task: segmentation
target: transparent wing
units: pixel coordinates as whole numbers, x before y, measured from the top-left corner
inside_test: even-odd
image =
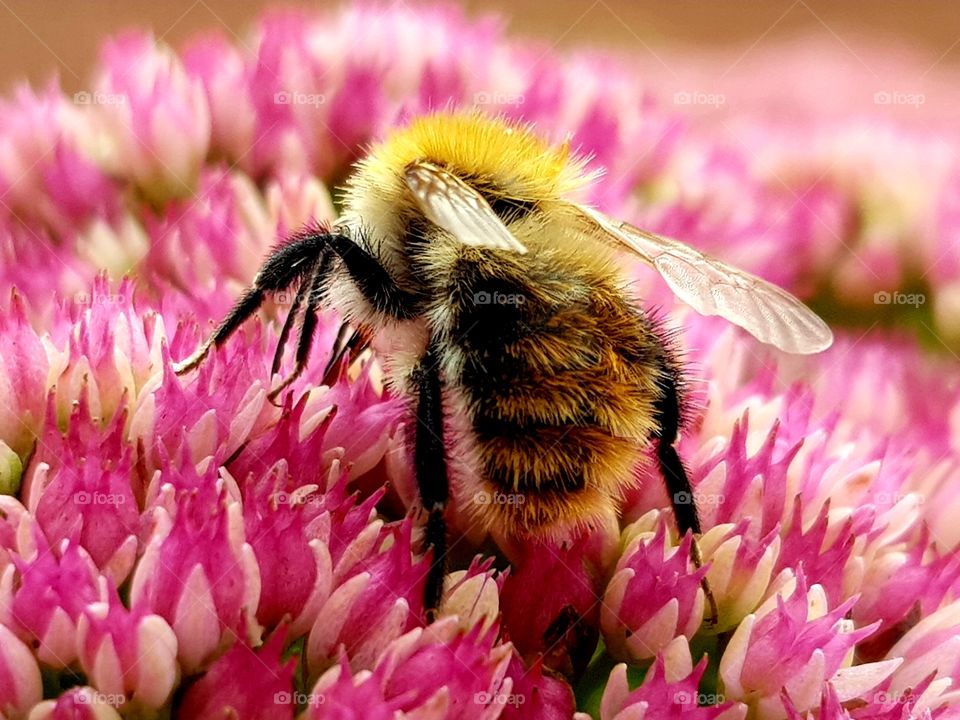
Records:
[[[832,344],[832,332],[825,322],[791,294],[765,280],[701,253],[685,244],[644,231],[627,223],[616,221],[590,208],[580,207],[582,211],[606,233],[630,248],[656,269],[679,298],[703,315],[718,315],[743,328],[760,340],[789,353],[810,354],[824,350]]]
[[[526,247],[515,238],[482,195],[455,175],[429,162],[422,161],[410,165],[405,172],[405,180],[422,211],[429,220],[452,235],[464,245],[512,251],[522,254],[527,252]]]

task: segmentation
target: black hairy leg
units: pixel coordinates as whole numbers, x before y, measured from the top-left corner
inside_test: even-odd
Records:
[[[392,317],[406,319],[414,317],[422,299],[398,288],[386,270],[376,258],[341,231],[331,232],[313,229],[298,234],[270,254],[255,278],[252,286],[244,293],[207,341],[190,356],[174,366],[177,374],[186,373],[199,365],[214,346],[219,347],[247,319],[260,307],[268,293],[281,291],[306,278],[313,278],[307,284],[307,305],[298,343],[298,356],[302,348],[305,363],[327,275],[333,270],[333,259],[338,258],[347,274],[373,308]],[[278,369],[283,348],[303,300],[298,296],[281,332],[281,341],[274,359],[274,370]]]
[[[305,297],[311,299],[313,288],[319,278],[326,277],[332,264],[333,256],[326,247],[321,253],[320,261],[315,265],[312,275],[306,278],[299,291],[295,295],[279,337],[271,369],[271,377],[279,372],[284,350],[297,315]]]
[[[271,402],[301,375],[306,366],[312,344],[322,297],[322,285],[325,275],[322,270],[324,264],[323,259],[310,277],[306,286],[300,291],[306,295],[306,307],[303,313],[295,356],[295,363],[293,371],[283,379],[280,384],[269,393],[268,398]],[[281,356],[283,344],[286,340],[282,331],[274,363],[278,365],[277,360]],[[293,313],[291,308],[291,315],[288,315],[288,322]],[[276,374],[276,367],[271,374]],[[286,321],[283,329],[287,328]],[[302,294],[298,293],[298,299]]]
[[[369,347],[370,341],[369,334],[362,329],[353,329],[349,323],[344,322],[339,329],[331,356],[324,369],[322,377],[322,383],[329,386],[336,382],[339,377],[344,356],[349,357],[348,367]]]
[[[286,317],[279,336],[271,367],[271,377],[278,374],[282,362],[283,352],[303,301],[304,289],[302,286],[295,296]],[[306,279],[307,285],[312,284],[312,280]]]
[[[442,399],[442,387],[439,369],[439,357],[435,346],[431,344],[415,370],[412,377],[416,393],[416,424],[414,440],[414,466],[421,501],[427,516],[425,531],[425,548],[432,550],[431,566],[428,572],[424,593],[424,605],[428,620],[433,621],[440,604],[445,575],[447,544],[447,531],[444,513],[449,493],[444,437]]]
[[[661,377],[658,383],[661,393],[655,405],[658,430],[656,453],[657,461],[664,480],[681,537],[690,531],[693,535],[692,546],[692,559],[697,568],[703,567],[703,559],[696,536],[703,533],[695,499],[688,475],[675,446],[682,420],[677,373],[664,364]],[[714,624],[719,620],[716,600],[705,577],[701,582],[709,608],[708,623]]]
[[[379,259],[345,235],[327,235],[327,241],[330,248],[340,260],[343,268],[353,283],[367,301],[376,311],[397,319],[410,319],[416,316],[422,308],[424,297],[400,288],[381,263]]]
[[[268,257],[257,274],[251,287],[244,292],[228,314],[205,343],[189,357],[174,366],[178,375],[187,372],[199,365],[213,347],[222,345],[244,321],[250,317],[262,304],[267,293],[282,291],[311,274],[327,246],[328,234],[311,234],[296,237],[291,241],[276,248]]]

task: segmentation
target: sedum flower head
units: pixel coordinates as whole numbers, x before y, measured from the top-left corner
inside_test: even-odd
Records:
[[[505,35],[497,19],[468,17],[456,7],[351,6],[337,13],[269,12],[255,22],[247,40],[198,36],[179,53],[142,31],[108,40],[87,89],[68,97],[53,83],[41,89],[18,88],[0,102],[0,713],[10,718],[222,717],[465,720],[698,718],[731,720],[952,718],[958,714],[960,673],[960,493],[960,373],[953,359],[923,348],[916,329],[957,349],[960,266],[955,245],[960,181],[957,141],[899,115],[867,122],[858,110],[767,112],[789,101],[767,88],[722,121],[693,115],[636,64],[594,52],[563,55]],[[418,114],[452,106],[535,123],[538,133],[591,154],[590,169],[608,171],[582,198],[609,213],[685,240],[782,285],[823,310],[836,325],[837,343],[820,357],[778,356],[722,323],[690,314],[644,268],[629,269],[637,293],[672,328],[690,367],[689,413],[679,444],[694,491],[704,530],[696,542],[705,564],[693,565],[693,537],[679,537],[654,463],[641,464],[619,514],[594,532],[560,541],[480,536],[465,508],[451,508],[451,568],[439,620],[428,625],[421,601],[426,569],[416,485],[409,460],[409,403],[385,390],[380,355],[372,350],[324,386],[322,373],[341,324],[333,309],[320,314],[310,366],[276,405],[268,401],[274,348],[297,288],[273,298],[189,377],[172,372],[225,313],[277,239],[306,224],[336,220],[333,188],[370,141]],[[823,54],[811,77],[829,76],[836,57]],[[770,61],[809,64],[784,47]],[[708,623],[704,578],[718,607]]]

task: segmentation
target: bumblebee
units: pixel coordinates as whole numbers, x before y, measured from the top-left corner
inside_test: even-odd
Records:
[[[433,557],[423,600],[431,616],[441,602],[448,539],[445,512],[451,500],[483,529],[514,538],[537,537],[561,539],[613,517],[650,445],[662,473],[681,534],[702,531],[688,478],[674,445],[685,418],[683,370],[666,333],[629,294],[618,252],[626,249],[656,269],[676,295],[700,313],[724,317],[769,344],[791,353],[814,353],[829,347],[833,338],[827,325],[788,292],[684,245],[612,219],[571,199],[591,178],[566,145],[554,148],[529,128],[478,114],[445,112],[422,117],[393,132],[356,165],[346,184],[342,217],[333,227],[305,229],[269,254],[253,283],[207,341],[175,370],[188,373],[256,311],[267,294],[302,286],[283,326],[273,366],[275,374],[296,317],[301,316],[293,371],[271,394],[280,393],[306,366],[319,310],[337,308],[352,329],[341,331],[328,371],[363,349],[374,335],[390,333],[393,347],[383,359],[389,388],[410,400],[414,470],[425,515],[424,544]],[[524,502],[472,502],[481,492],[484,497],[522,497]]]

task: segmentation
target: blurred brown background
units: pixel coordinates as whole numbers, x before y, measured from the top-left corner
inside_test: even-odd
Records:
[[[960,61],[960,11],[949,1],[914,0],[910,2],[863,0],[770,0],[766,2],[719,2],[712,0],[661,2],[621,0],[555,0],[547,4],[533,0],[466,0],[463,4],[474,13],[489,10],[503,12],[511,32],[535,37],[558,47],[601,46],[652,57],[667,48],[680,49],[690,45],[716,49],[734,60],[787,37],[814,38],[849,50],[849,61],[857,63],[856,48],[865,43],[883,43],[911,49],[936,66],[937,72],[954,71]],[[260,0],[83,0],[0,0],[0,90],[25,77],[38,84],[57,70],[67,91],[83,87],[101,37],[130,26],[151,27],[159,37],[176,46],[197,29],[216,28],[240,35],[263,6],[278,4]],[[337,7],[337,2],[289,3],[324,8]]]

